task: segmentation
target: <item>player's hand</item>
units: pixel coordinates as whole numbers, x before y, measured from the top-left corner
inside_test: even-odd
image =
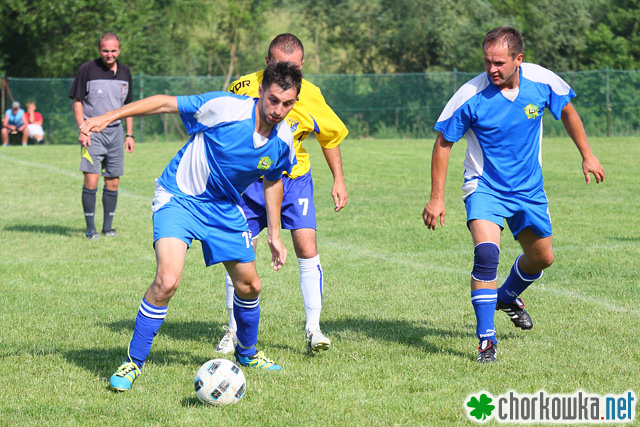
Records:
[[[439,220],[441,226],[444,226],[446,213],[444,202],[441,200],[436,200],[430,199],[426,205],[423,211],[422,215],[424,223],[427,227],[429,229],[435,230]]]
[[[278,271],[282,267],[286,260],[287,256],[287,250],[279,238],[273,239],[273,241],[269,239],[268,243],[272,254],[271,266],[274,271]]]
[[[334,208],[334,212],[338,212],[346,206],[348,200],[348,196],[346,188],[344,181],[334,182],[334,186],[332,188],[332,196],[334,203],[335,207]]]
[[[104,115],[96,116],[97,117],[88,118],[80,125],[79,129],[81,134],[88,136],[94,132],[100,132],[109,125],[111,121]]]
[[[82,146],[86,148],[87,147],[90,145],[91,145],[90,139],[90,135],[87,135],[81,132],[79,134],[78,140]]]
[[[126,152],[130,153],[134,151],[135,143],[136,142],[132,139],[134,138],[126,138],[125,141]]]
[[[603,181],[605,177],[605,171],[597,157],[592,155],[583,159],[582,166],[583,171],[587,185],[591,182],[590,172],[594,177],[597,184]]]

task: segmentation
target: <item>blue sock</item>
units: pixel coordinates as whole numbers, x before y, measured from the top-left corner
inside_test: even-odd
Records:
[[[497,290],[482,288],[482,289],[471,290],[471,299],[476,317],[476,334],[480,342],[484,340],[491,340],[495,343],[497,343],[494,321],[494,317],[497,300]]]
[[[238,340],[237,351],[240,356],[250,357],[257,353],[255,346],[257,342],[260,314],[259,297],[253,300],[244,300],[238,297],[234,291],[234,300],[233,305],[234,311],[234,315],[237,325],[237,330],[236,335]]]
[[[519,267],[518,264],[521,254],[514,263],[508,277],[504,283],[498,290],[498,298],[501,302],[508,303],[513,303],[518,296],[530,285],[537,279],[541,277],[543,273],[542,270],[539,274],[533,275],[528,275],[522,272]]]
[[[155,307],[149,303],[143,298],[142,302],[139,308],[135,323],[133,336],[129,346],[129,357],[141,369],[150,351],[153,340],[162,324],[167,313],[168,306],[160,307]]]

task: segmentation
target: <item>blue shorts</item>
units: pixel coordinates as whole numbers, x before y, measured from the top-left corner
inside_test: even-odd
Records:
[[[281,209],[281,224],[283,229],[291,230],[305,228],[316,229],[316,214],[314,200],[313,182],[310,171],[302,176],[292,179],[287,176],[283,176],[283,199]],[[248,187],[243,196],[242,208],[245,213],[248,225],[253,237],[257,236],[261,230],[267,227],[267,221],[262,180],[260,180]]]
[[[155,204],[158,196],[158,188],[154,200],[153,228],[154,242],[161,238],[171,237],[178,238],[190,246],[193,239],[201,241],[204,260],[207,266],[226,261],[236,261],[244,263],[255,260],[255,254],[251,237],[247,224],[240,207],[232,202],[227,200],[216,202],[203,203],[183,198],[173,197],[159,207]],[[165,190],[159,187],[167,195]]]
[[[464,201],[467,212],[467,223],[472,220],[477,219],[487,220],[495,223],[503,229],[505,219],[515,239],[526,228],[530,228],[537,236],[544,238],[552,235],[552,229],[547,200],[543,190],[540,194],[536,201],[517,197],[505,198],[497,195],[480,192],[474,192]]]

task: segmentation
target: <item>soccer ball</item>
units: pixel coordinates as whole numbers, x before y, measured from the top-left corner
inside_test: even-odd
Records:
[[[203,364],[197,372],[194,381],[194,386],[197,398],[204,403],[219,406],[234,404],[242,398],[246,389],[246,381],[243,371],[235,364],[227,359],[212,359]]]

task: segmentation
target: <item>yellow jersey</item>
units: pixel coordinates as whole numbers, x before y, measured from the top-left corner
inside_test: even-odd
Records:
[[[316,134],[316,139],[323,148],[332,148],[338,146],[348,134],[348,130],[342,121],[327,104],[319,88],[303,78],[299,99],[285,119],[290,127],[294,138],[294,145],[297,159],[297,163],[289,174],[289,178],[296,178],[305,174],[310,170],[309,154],[302,146],[302,141],[312,132]],[[238,94],[255,97],[259,97],[259,87],[262,81],[263,71],[258,71],[240,78],[230,84],[228,91]]]

